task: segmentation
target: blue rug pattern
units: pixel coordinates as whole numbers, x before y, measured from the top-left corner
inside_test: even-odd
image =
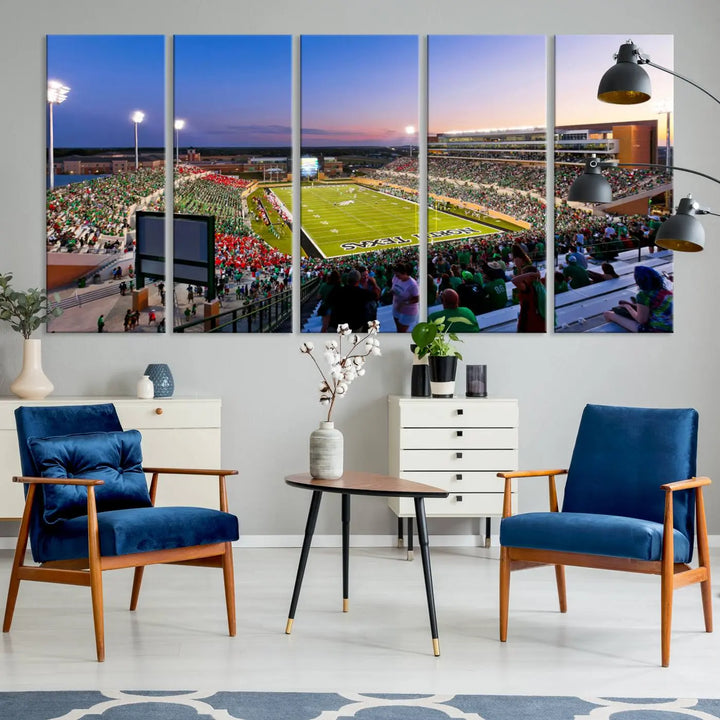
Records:
[[[51,692],[0,692],[0,719],[5,720],[352,720],[617,720],[720,720],[720,699],[664,699],[533,696],[321,693],[267,692],[132,691],[55,691]]]

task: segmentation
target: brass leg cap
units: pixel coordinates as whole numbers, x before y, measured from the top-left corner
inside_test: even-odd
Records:
[[[414,558],[414,552],[413,550],[409,550],[407,553],[407,559],[408,561],[412,561]]]
[[[287,621],[285,632],[286,634],[290,634],[291,633],[294,620],[293,618],[289,618]]]
[[[436,657],[440,655],[439,645],[439,641],[437,637],[432,639],[433,648],[433,652]]]
[[[343,612],[345,613],[349,611],[349,600],[348,598],[344,598],[343,601]]]

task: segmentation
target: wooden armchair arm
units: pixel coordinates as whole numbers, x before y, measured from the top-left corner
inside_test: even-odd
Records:
[[[88,487],[93,486],[103,485],[105,481],[98,479],[68,478],[50,478],[38,477],[14,476],[12,479],[13,482],[28,484],[48,484],[71,485],[78,485]]]
[[[665,505],[662,552],[662,560],[663,572],[671,576],[674,560],[674,519],[673,492],[689,489],[695,489],[695,505],[697,542],[700,565],[709,569],[709,548],[704,501],[702,487],[712,484],[711,478],[701,476],[664,484],[659,487],[665,491]]]
[[[154,506],[157,492],[158,479],[160,474],[174,474],[200,476],[217,476],[219,483],[219,508],[224,512],[228,512],[228,505],[226,485],[225,480],[226,476],[239,474],[237,470],[207,469],[169,468],[143,467],[143,471],[147,473],[152,473],[152,477],[149,492],[152,505]]]
[[[567,474],[568,470],[566,469],[551,469],[547,470],[520,471],[504,472],[498,472],[496,476],[508,479],[508,478],[531,477],[546,477]]]
[[[667,492],[671,492],[693,488],[697,488],[711,484],[711,479],[707,477],[696,477],[685,480],[677,481],[671,483],[667,483],[660,486],[661,489]]]
[[[171,474],[207,476],[219,476],[238,475],[238,470],[213,469],[178,468],[170,468],[166,467],[162,468],[156,467],[143,467],[143,471],[147,473],[158,474]]]
[[[555,475],[567,474],[567,469],[550,469],[548,470],[499,472],[496,475],[505,479],[503,504],[503,518],[511,516],[512,512],[511,496],[512,490],[512,480],[516,478],[525,477],[547,477],[549,485],[549,498],[550,510],[553,512],[558,512],[558,505],[556,488],[555,483]]]

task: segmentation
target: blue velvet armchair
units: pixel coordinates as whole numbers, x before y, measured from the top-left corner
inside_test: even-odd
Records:
[[[136,610],[145,565],[171,563],[222,568],[229,634],[236,635],[232,542],[238,539],[238,518],[228,512],[225,478],[238,473],[233,470],[204,470],[143,467],[139,431],[123,431],[113,404],[52,407],[19,407],[15,413],[23,476],[12,479],[24,484],[26,501],[12,568],[2,632],[10,631],[20,580],[87,586],[91,591],[97,658],[99,662],[105,660],[102,571],[121,568],[135,567],[129,610]],[[217,476],[219,484],[219,510],[190,507],[154,507],[159,476],[164,473]],[[28,538],[37,567],[24,564]],[[148,490],[145,473],[153,477]]]
[[[673,589],[700,582],[706,633],[712,631],[711,584],[707,531],[702,488],[712,482],[707,477],[695,477],[698,416],[694,409],[653,409],[588,405],[583,413],[569,469],[498,473],[505,481],[505,500],[500,532],[500,640],[507,640],[510,571],[543,565],[554,565],[561,613],[567,610],[564,565],[657,574],[661,576],[661,666],[669,666]],[[511,515],[510,492],[514,478],[548,477],[550,512],[536,512]],[[562,510],[558,511],[555,476],[567,474]],[[690,567],[697,532],[698,568]]]

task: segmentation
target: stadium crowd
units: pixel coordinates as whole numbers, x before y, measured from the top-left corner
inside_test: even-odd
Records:
[[[527,318],[528,303],[538,308],[538,283],[545,260],[545,167],[537,165],[472,159],[430,157],[428,187],[431,203],[444,209],[439,197],[473,205],[475,209],[462,211],[479,219],[491,209],[530,224],[529,230],[433,244],[428,247],[428,305],[437,304],[447,288],[457,293],[461,307],[469,307],[477,316],[518,302]],[[214,215],[216,219],[216,263],[219,285],[226,295],[233,284],[239,299],[266,298],[287,288],[292,275],[292,258],[273,247],[252,231],[244,218],[248,212],[272,228],[267,212],[270,207],[287,223],[292,218],[269,188],[254,198],[248,209],[242,196],[251,181],[181,167],[176,171],[175,212]],[[134,206],[163,210],[164,171],[143,169],[48,191],[47,202],[48,244],[92,246],[120,241],[130,226],[128,214]],[[356,272],[360,274],[359,288],[375,297],[376,306],[393,304],[398,295],[398,277],[408,277],[415,285],[418,275],[418,248],[398,247],[329,259],[300,258],[302,282],[320,277],[321,315],[330,322],[333,300],[327,300],[333,288],[353,284]],[[579,250],[607,262],[623,249],[644,245],[651,246],[661,220],[648,216],[606,218],[561,201],[555,207],[555,258],[562,258]],[[417,159],[399,158],[371,175],[382,184],[377,190],[417,202]],[[616,195],[668,182],[667,174],[646,169],[614,169],[606,173]],[[575,166],[557,165],[557,195],[563,197],[578,171]],[[556,291],[578,287],[580,281],[563,274],[555,277]],[[407,305],[395,316],[398,329],[407,328],[399,318],[410,318]],[[530,322],[529,331],[538,328]],[[591,283],[605,279],[590,278]]]
[[[142,169],[129,173],[123,173],[64,186],[47,191],[46,231],[48,245],[75,250],[86,246],[99,249],[104,246],[117,246],[130,226],[129,212],[131,208],[147,201],[152,196],[163,192],[165,179],[163,170]],[[110,236],[102,241],[101,236]]]

